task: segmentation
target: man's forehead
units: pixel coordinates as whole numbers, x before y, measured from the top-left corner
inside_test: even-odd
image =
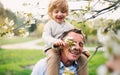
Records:
[[[78,33],[73,32],[69,32],[67,36],[74,37],[78,37],[83,38],[83,35]]]

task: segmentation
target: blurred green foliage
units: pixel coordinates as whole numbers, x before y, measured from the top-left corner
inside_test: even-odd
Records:
[[[0,49],[0,62],[1,60],[0,65],[0,75],[30,75],[31,71],[31,69],[26,66],[28,66],[32,65],[36,63],[41,59],[45,57],[45,55],[42,50],[10,50]],[[96,75],[96,73],[97,67],[105,62],[105,59],[103,55],[103,52],[99,51],[88,63],[89,75]],[[90,52],[92,56],[93,52],[93,51]]]
[[[97,55],[93,55],[95,56],[88,62],[88,67],[89,75],[97,75],[97,69],[100,65],[104,64],[106,60],[104,56],[104,52],[103,51],[99,51],[95,54]],[[91,55],[95,52],[94,51],[90,51]]]
[[[39,60],[44,57],[45,57],[45,54],[41,51],[43,50],[10,50],[0,49],[0,75],[30,75],[31,71],[31,69],[27,68],[27,66],[32,65],[33,65]]]

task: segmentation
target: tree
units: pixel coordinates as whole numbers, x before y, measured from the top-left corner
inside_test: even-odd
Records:
[[[119,8],[120,6],[120,0],[79,0],[79,3],[83,3],[82,2],[88,3],[83,7],[84,6],[80,6],[83,8],[80,8],[74,11],[73,10],[71,15],[75,16],[73,15],[77,14],[77,17],[80,16],[79,20],[80,18],[81,20],[81,16],[79,15],[83,15],[83,20],[81,21],[85,21],[93,19],[101,15],[109,12],[113,12]],[[101,5],[103,5],[103,7],[99,8],[94,8]],[[88,15],[89,13],[89,17],[86,18],[85,16]],[[78,11],[80,12],[75,12]]]
[[[74,20],[78,22],[78,23],[82,22],[81,23],[80,25],[86,22],[87,21],[95,18],[98,17],[98,16],[111,11],[114,11],[120,7],[120,0],[68,0],[71,1],[75,1],[79,2],[77,1],[82,2],[87,2],[87,6],[86,4],[84,9],[83,7],[81,8],[78,9],[80,10],[76,10],[71,12],[71,16],[73,16],[74,19],[68,18],[70,19],[73,21]],[[36,4],[32,4],[28,2],[29,3],[23,3],[23,6],[27,6],[34,7],[39,10],[40,7],[39,6],[40,3],[38,2],[40,1],[36,2]],[[95,9],[94,7],[98,6],[99,4],[103,4],[103,5],[107,4],[109,6],[106,7],[101,8],[103,9]],[[0,14],[1,12],[2,16],[6,16],[5,13],[5,12],[6,11],[1,11],[4,10],[4,8],[2,4],[0,4],[0,6],[2,10],[1,9]],[[29,14],[26,16],[29,16],[29,18],[30,18],[30,16],[29,15],[31,15],[33,16],[32,18],[33,18],[35,17],[33,15],[35,14],[32,13],[24,12],[21,13],[27,13],[22,15],[25,15],[28,13]],[[33,20],[33,19],[29,19],[25,16],[26,18],[24,18],[26,22],[27,23],[33,22],[29,20]],[[24,28],[25,26],[23,24],[18,27],[14,29],[17,30],[18,28],[23,26]],[[87,14],[91,14],[91,16],[87,17],[86,16]],[[16,19],[14,21],[16,25],[16,20],[15,22]],[[11,16],[14,18],[15,18],[15,16]],[[43,16],[47,14],[45,14],[43,15],[42,13]],[[29,26],[29,24],[26,24],[27,25]],[[12,18],[11,20],[13,20]],[[2,22],[4,22],[3,20]],[[19,11],[18,12],[19,14]],[[77,12],[78,11],[80,12]],[[29,21],[26,21],[27,20]]]
[[[101,44],[104,48],[105,46],[105,52],[106,58],[109,60],[105,61],[110,63],[106,66],[105,63],[103,67],[100,66],[98,70],[98,75],[120,75],[120,49],[119,51],[120,47],[120,20],[115,20],[117,21],[112,20],[101,19],[97,20],[96,21],[96,25],[95,22],[93,28],[95,28],[96,26],[98,40]],[[96,0],[96,3],[93,5],[91,5],[91,2],[94,0],[84,0],[89,2],[88,3],[88,4],[85,9],[81,9],[76,11],[72,11],[72,14],[71,15],[73,16],[71,20],[76,20],[74,21],[85,23],[87,21],[94,19],[99,16],[108,12],[113,12],[119,8],[120,6],[120,0]],[[95,6],[100,3],[104,3],[103,4],[107,3],[110,5],[106,7],[104,7],[101,9],[94,9],[94,5]],[[84,16],[89,13],[92,14],[92,15],[86,18],[85,16],[84,18]],[[80,20],[81,16],[81,14],[83,18],[81,19]],[[93,24],[92,22],[91,26]],[[100,71],[102,70],[103,72]]]
[[[17,13],[17,15],[11,11],[7,9],[4,9],[3,5],[0,3],[0,21],[1,19],[0,24],[0,37],[5,37],[3,36],[7,37],[11,37],[16,35],[23,36],[27,36],[29,33],[29,27],[33,24],[35,24],[35,19],[34,19],[32,14],[31,13],[27,13],[21,12]]]

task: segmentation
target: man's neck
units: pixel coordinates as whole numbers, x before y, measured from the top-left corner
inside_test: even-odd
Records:
[[[71,66],[73,63],[73,61],[66,60],[68,61],[63,61],[63,63],[67,68],[67,66]]]

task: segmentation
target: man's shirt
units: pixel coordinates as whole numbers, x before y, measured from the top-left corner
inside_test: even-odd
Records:
[[[35,65],[31,74],[32,75],[46,75],[46,58],[45,58],[43,59],[42,59]],[[59,75],[63,75],[64,72],[65,74],[68,73],[66,74],[71,73],[68,75],[72,74],[70,75],[77,75],[77,66],[78,66],[77,62],[73,63],[74,64],[68,67],[65,67],[63,63],[61,62],[60,62]]]

